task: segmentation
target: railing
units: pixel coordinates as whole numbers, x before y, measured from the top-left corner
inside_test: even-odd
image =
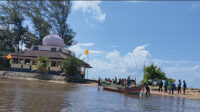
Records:
[[[36,70],[36,65],[32,65],[31,68],[32,70]]]
[[[11,68],[21,68],[21,64],[11,64]]]
[[[30,65],[23,65],[23,68],[28,69],[30,69]]]
[[[60,71],[62,70],[58,67],[50,67],[50,70],[53,71]]]

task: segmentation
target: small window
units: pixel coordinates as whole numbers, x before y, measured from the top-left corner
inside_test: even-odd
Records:
[[[62,50],[63,49],[59,48],[59,52],[62,52]]]
[[[24,63],[29,65],[30,63],[30,59],[26,59],[25,61],[26,62]]]
[[[18,59],[13,59],[13,64],[18,64]]]
[[[34,46],[33,49],[34,50],[39,50],[39,47],[38,46]]]
[[[53,52],[56,52],[56,48],[51,48],[52,53]]]
[[[56,66],[56,62],[54,61],[52,61],[51,64],[52,67],[55,67]]]

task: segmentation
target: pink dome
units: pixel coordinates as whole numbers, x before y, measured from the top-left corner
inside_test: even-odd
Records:
[[[63,39],[54,33],[53,34],[45,36],[42,41],[44,46],[53,46],[64,47],[64,43]]]

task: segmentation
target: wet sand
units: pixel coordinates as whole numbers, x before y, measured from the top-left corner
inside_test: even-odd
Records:
[[[186,93],[184,96],[183,92],[183,88],[181,91],[181,95],[180,93],[179,95],[177,90],[175,90],[173,95],[168,93],[169,91],[168,89],[167,93],[164,92],[164,87],[162,92],[160,92],[158,91],[158,87],[154,87],[150,86],[151,92],[151,94],[158,95],[166,96],[170,96],[174,97],[172,96],[181,97],[188,98],[198,100],[200,100],[200,89],[193,89],[193,90],[189,88],[187,90],[186,88]]]

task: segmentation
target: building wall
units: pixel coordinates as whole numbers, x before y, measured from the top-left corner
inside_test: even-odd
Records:
[[[55,46],[45,46],[37,45],[33,45],[31,48],[32,51],[34,47],[37,46],[39,47],[39,50],[51,51],[51,48],[56,48],[56,51],[59,52],[59,49],[62,49],[62,53],[68,54],[72,54],[73,53],[69,50],[65,49],[61,47]]]
[[[37,75],[39,74],[31,73],[15,72],[3,71],[0,71],[0,77],[5,77],[20,78],[30,78],[34,79],[36,76]],[[65,76],[53,75],[52,74],[51,80],[60,81],[66,81]]]
[[[21,72],[26,72],[33,73],[37,72],[36,67],[36,65],[33,65],[33,60],[35,59],[31,59],[29,64],[26,64],[25,61],[27,59],[20,60],[22,59],[18,59],[17,63],[18,62],[17,64],[12,63],[14,62],[13,59],[11,59],[10,63],[11,69],[10,67],[10,71]],[[63,71],[62,71],[60,67],[61,67],[60,64],[61,62],[60,61],[56,61],[56,65],[55,66],[51,66],[52,61],[50,61],[48,69],[48,74],[60,75]],[[80,68],[80,74],[83,79],[85,76],[85,70],[84,66],[81,70]]]

